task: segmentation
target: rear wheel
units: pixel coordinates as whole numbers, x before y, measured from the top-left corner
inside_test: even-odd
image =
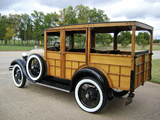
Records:
[[[16,64],[16,66],[15,64],[12,72],[12,75],[13,81],[16,86],[20,88],[23,88],[25,85],[26,81],[26,77],[25,77],[21,68],[20,65]]]
[[[43,77],[44,73],[44,63],[43,59],[40,55],[34,54],[30,56],[29,57],[26,64],[26,70],[28,75],[33,81],[37,81],[41,79]]]
[[[104,90],[100,84],[100,83],[95,80],[94,78],[88,77],[86,78],[82,78],[77,84],[75,90],[75,98],[77,103],[81,108],[82,109],[87,112],[90,112],[91,113],[100,111],[105,105],[106,101],[106,96]]]

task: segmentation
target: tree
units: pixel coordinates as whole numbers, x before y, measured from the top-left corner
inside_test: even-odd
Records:
[[[76,16],[76,13],[75,8],[74,10],[72,6],[67,7],[69,8],[65,8],[62,10],[60,10],[59,20],[61,20],[57,23],[60,25],[63,25],[74,24],[78,23]]]
[[[81,5],[77,5],[74,9],[72,6],[67,7],[69,8],[65,8],[62,10],[60,10],[59,20],[61,20],[58,23],[58,25],[66,25],[70,24],[85,23],[103,22],[109,21],[109,19],[106,14],[105,14],[103,10],[98,9],[98,10],[95,8],[91,9],[87,6],[83,6],[81,3]]]
[[[107,33],[99,33],[97,34],[96,35],[96,44],[99,44],[101,46],[107,46],[105,45],[109,46],[113,41],[113,36],[112,38],[111,34]]]
[[[59,15],[55,12],[53,13],[48,13],[45,15],[44,16],[43,27],[46,28],[57,26],[57,22],[59,21],[58,16]]]
[[[75,24],[80,23],[87,23],[104,22],[109,21],[109,19],[106,14],[105,14],[103,10],[98,9],[98,10],[95,8],[91,9],[87,6],[83,6],[81,3],[81,5],[77,5],[74,9],[72,6],[67,7],[69,8],[63,8],[65,9],[61,10],[60,9],[59,22],[56,24],[61,25]],[[100,33],[98,37],[99,41],[98,39],[99,43],[101,40],[101,46],[102,44],[105,45],[109,45],[112,40],[110,36],[108,35],[110,34],[101,34],[100,36]],[[75,42],[78,47],[83,47],[85,42],[83,42],[83,41],[85,37],[84,35],[76,35],[75,38]]]
[[[131,33],[128,31],[124,31],[120,32],[120,34],[118,36],[118,43],[120,44],[124,47],[125,47],[131,43]]]
[[[14,39],[14,44],[15,46],[15,41],[16,35],[18,38],[18,35],[20,31],[19,32],[20,28],[21,16],[17,14],[9,14],[8,20],[9,18],[10,27],[13,28],[14,32],[15,32]]]
[[[154,38],[153,43],[160,43],[160,39],[155,39]]]
[[[99,9],[98,10],[95,8],[94,8],[90,10],[89,13],[88,19],[88,23],[102,22],[105,22],[109,20],[109,19],[105,13],[104,15],[104,11]]]
[[[15,31],[12,29],[14,28],[8,27],[6,29],[6,34],[4,38],[5,42],[5,44],[7,44],[7,40],[9,40],[9,46],[10,44],[10,40],[11,40],[14,35],[15,37]]]
[[[142,33],[143,32],[139,32],[137,37],[136,38],[136,43],[144,48],[146,46],[149,44],[150,35],[146,32]]]
[[[3,41],[6,34],[6,29],[9,25],[8,19],[6,15],[5,15],[1,17],[0,22],[0,38],[2,45],[3,43]],[[5,44],[7,44],[7,41],[5,41]]]
[[[87,23],[100,22],[104,22],[109,21],[109,19],[103,10],[97,9],[95,8],[91,9],[87,6],[85,6],[81,4],[82,5],[78,5],[75,7],[70,6],[67,8],[63,8],[65,9],[60,10],[60,14],[55,13],[57,12],[44,14],[43,12],[39,12],[35,10],[34,11],[31,15],[29,15],[25,13],[20,15],[16,14],[9,14],[9,16],[5,16],[5,15],[0,18],[0,38],[3,45],[3,42],[4,36],[6,40],[9,37],[5,37],[7,32],[6,29],[6,28],[10,27],[10,31],[8,28],[8,32],[13,30],[14,30],[14,46],[15,44],[15,40],[20,38],[23,45],[23,41],[27,41],[27,46],[28,44],[28,40],[30,40],[32,39],[39,42],[39,40],[43,40],[43,38],[44,37],[40,36],[43,30],[43,29],[60,25],[76,24],[81,23]],[[102,34],[100,36],[99,34],[99,39],[111,41],[110,39],[106,39],[106,36]],[[77,43],[79,42],[81,47],[81,39],[77,39]],[[79,35],[79,37],[83,39],[85,35]],[[107,41],[104,41],[104,44],[109,44],[105,42]]]
[[[43,12],[38,12],[35,10],[34,9],[34,13],[31,14],[33,22],[33,29],[34,35],[33,33],[33,38],[36,42],[36,38],[39,44],[39,40],[42,40],[43,39],[42,36],[40,36],[42,32],[42,30],[45,28],[43,28],[44,14]]]
[[[77,22],[80,23],[88,23],[89,19],[88,21],[89,12],[90,10],[88,6],[84,6],[81,4],[82,5],[78,5],[75,7],[75,11],[77,15],[76,14],[77,18]]]
[[[33,27],[31,18],[28,14],[24,13],[26,14],[22,14],[21,17],[20,33],[20,37],[22,41],[27,41],[27,46],[29,44],[28,41],[29,40],[31,40],[33,35]]]

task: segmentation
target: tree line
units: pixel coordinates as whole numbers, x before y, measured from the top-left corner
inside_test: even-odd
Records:
[[[29,46],[29,40],[34,40],[36,45],[37,44],[38,44],[40,40],[43,41],[43,36],[41,36],[42,31],[47,28],[64,25],[75,24],[85,23],[106,22],[110,20],[103,10],[97,9],[95,8],[91,9],[87,6],[85,6],[81,4],[74,7],[70,6],[59,11],[59,14],[55,12],[51,13],[43,14],[45,13],[34,10],[34,12],[30,14],[24,13],[20,15],[21,14],[16,14],[2,15],[0,18],[0,36],[1,44],[3,44],[7,45],[9,41],[9,46],[10,44],[10,40],[13,39],[14,41],[14,46],[15,44],[16,39],[17,40],[23,44],[24,40]],[[96,36],[97,42],[100,46],[104,46],[108,45],[109,46],[113,41],[113,36],[110,34],[97,34]],[[118,43],[125,47],[126,46],[131,43],[131,33],[126,31],[127,32],[121,32],[118,36]],[[137,38],[137,44],[140,45],[144,46],[148,44],[149,42],[149,34],[147,33],[139,33],[136,38]]]

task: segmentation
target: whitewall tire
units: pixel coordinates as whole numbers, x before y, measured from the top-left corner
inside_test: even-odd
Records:
[[[26,82],[26,78],[23,73],[22,68],[19,66],[21,65],[15,64],[12,71],[12,75],[13,81],[16,87],[23,88],[24,87]]]
[[[82,78],[77,84],[75,90],[75,98],[77,103],[80,107],[82,109],[87,112],[88,112],[92,113],[100,111],[105,105],[106,101],[105,93],[101,85],[94,79],[90,77],[86,77],[88,78]]]
[[[26,70],[28,75],[33,81],[37,81],[41,79],[43,77],[44,73],[44,63],[43,59],[40,55],[34,54],[30,56],[29,57],[27,60],[26,66]]]

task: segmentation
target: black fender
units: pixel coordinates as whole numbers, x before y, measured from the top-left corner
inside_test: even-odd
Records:
[[[107,97],[108,99],[112,99],[113,98],[113,94],[112,90],[109,85],[108,81],[106,77],[99,69],[92,67],[85,67],[87,68],[83,68],[76,72],[72,78],[71,89],[72,92],[74,90],[76,85],[81,78],[88,76],[95,77],[93,78],[97,79],[98,83],[99,81],[105,91],[107,92]]]
[[[15,59],[17,60],[13,60],[10,65],[11,66],[15,65],[16,64],[20,65],[20,66],[22,69],[23,73],[28,80],[34,83],[36,83],[31,79],[30,78],[27,74],[26,71],[26,61],[22,59]]]

